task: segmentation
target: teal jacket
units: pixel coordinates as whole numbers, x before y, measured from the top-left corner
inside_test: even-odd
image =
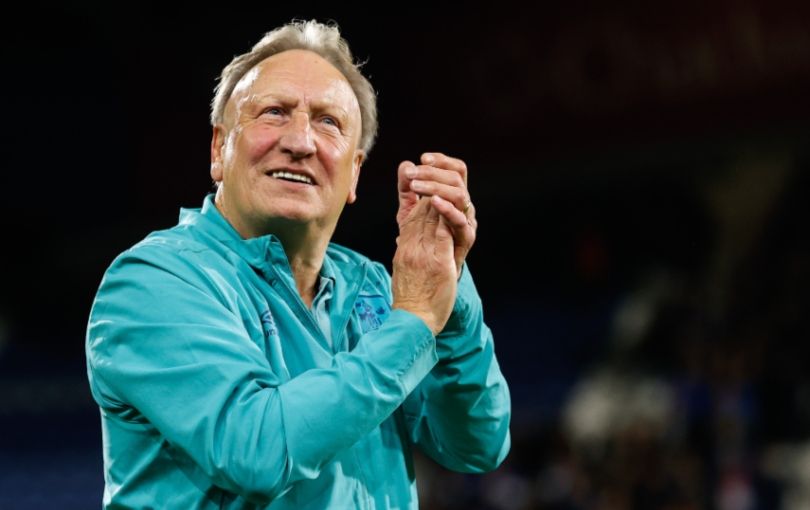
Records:
[[[86,342],[89,384],[101,411],[105,478],[104,508],[249,509],[418,508],[411,449],[413,445],[449,469],[474,473],[495,469],[509,451],[510,394],[495,357],[491,332],[483,322],[482,307],[468,270],[463,271],[454,310],[445,329],[435,338],[422,320],[407,311],[391,309],[390,278],[383,266],[339,245],[330,245],[324,262],[336,277],[331,304],[331,345],[291,284],[291,271],[281,244],[273,235],[244,240],[219,213],[209,195],[201,209],[182,209],[178,226],[154,233],[118,257],[106,272],[91,311]]]

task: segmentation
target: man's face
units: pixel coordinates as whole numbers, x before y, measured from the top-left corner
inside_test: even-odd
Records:
[[[211,151],[212,162],[211,176],[220,186],[217,202],[224,214],[242,236],[248,238],[266,234],[275,226],[293,223],[304,224],[331,232],[345,204],[353,202],[360,168],[364,155],[358,147],[361,131],[361,117],[357,99],[345,78],[336,68],[315,53],[302,50],[290,50],[269,57],[250,70],[237,84],[225,108],[224,124],[214,127]]]

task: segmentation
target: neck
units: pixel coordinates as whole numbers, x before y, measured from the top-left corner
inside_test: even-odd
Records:
[[[258,228],[251,228],[232,217],[219,199],[219,193],[215,202],[219,211],[239,233],[245,239],[271,234],[275,235],[280,241],[283,247],[291,268],[298,292],[303,302],[310,308],[317,291],[320,272],[328,245],[336,225],[321,225],[316,222],[302,223],[289,220],[285,218],[276,218],[268,220]]]
[[[280,240],[290,265],[299,295],[307,307],[311,307],[313,301],[319,285],[319,277],[329,240],[329,237],[290,236],[276,233]]]

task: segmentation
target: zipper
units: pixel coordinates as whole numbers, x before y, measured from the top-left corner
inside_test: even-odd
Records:
[[[319,340],[325,350],[329,350],[329,343],[326,337],[320,328],[311,312],[304,304],[297,291],[294,291],[284,279],[277,273],[276,268],[271,266],[274,278],[270,284],[274,288],[281,285],[286,293],[289,300],[295,303],[296,310],[294,310],[299,319],[303,321],[308,330]]]
[[[350,294],[347,294],[344,304],[349,302],[348,312],[343,319],[341,326],[337,331],[340,335],[341,343],[345,343],[344,350],[348,352],[351,346],[346,334],[346,329],[353,313],[354,313],[354,307],[357,297],[365,282],[368,273],[369,263],[363,263],[363,269],[361,277]],[[334,329],[332,332],[333,340],[333,344],[335,344],[334,339]]]
[[[305,324],[307,328],[319,341],[325,350],[334,354],[341,351],[335,349],[340,341],[342,350],[349,352],[350,347],[349,340],[346,336],[346,329],[354,311],[354,304],[368,274],[369,265],[365,262],[362,267],[362,275],[352,291],[346,295],[343,303],[333,302],[333,310],[350,302],[351,306],[348,306],[348,312],[341,319],[340,329],[329,331],[332,335],[332,342],[331,346],[312,313],[304,304],[296,290],[292,289],[286,280],[279,274],[275,265],[271,265],[272,277],[270,285],[276,289],[280,284],[289,300],[295,303],[294,307],[297,307],[296,314]],[[333,298],[339,297],[335,292]],[[334,335],[337,331],[339,338]]]

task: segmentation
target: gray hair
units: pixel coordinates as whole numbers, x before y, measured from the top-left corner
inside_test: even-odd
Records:
[[[312,51],[334,65],[344,76],[350,85],[358,101],[361,115],[361,129],[360,148],[368,154],[374,144],[378,129],[376,99],[376,94],[371,84],[360,71],[361,63],[355,63],[347,42],[341,36],[337,25],[325,25],[314,20],[306,21],[295,20],[290,23],[269,32],[248,52],[235,57],[222,71],[211,106],[211,124],[215,125],[223,122],[225,107],[236,85],[245,74],[258,64],[270,56],[289,50],[298,49]]]

